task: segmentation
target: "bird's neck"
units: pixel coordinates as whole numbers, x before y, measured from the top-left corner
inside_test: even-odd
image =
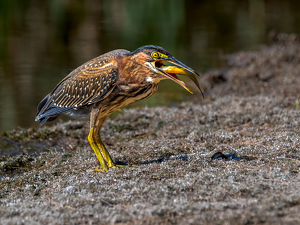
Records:
[[[136,56],[129,56],[122,58],[118,63],[120,64],[119,68],[119,84],[128,84],[143,85],[141,86],[148,85],[156,85],[159,83],[160,79],[156,79],[154,75],[154,72],[146,65],[145,64],[144,60],[139,60],[141,59],[136,58]]]

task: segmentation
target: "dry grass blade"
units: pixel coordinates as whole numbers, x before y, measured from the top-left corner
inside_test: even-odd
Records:
[[[190,147],[180,139],[181,142],[183,146],[184,146],[192,151],[196,151]]]
[[[134,161],[129,164],[132,165],[144,158],[150,154],[152,153],[150,152],[148,152],[148,153]]]
[[[52,163],[58,158],[61,156],[58,156],[56,157],[49,162],[42,166],[43,167],[38,168],[38,170],[40,170],[46,167]]]

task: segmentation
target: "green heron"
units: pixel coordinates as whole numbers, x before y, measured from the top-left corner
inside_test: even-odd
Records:
[[[41,125],[48,121],[52,121],[63,113],[82,114],[90,114],[90,129],[88,137],[89,142],[97,157],[103,169],[96,169],[93,171],[108,171],[108,169],[118,167],[112,160],[110,155],[102,141],[100,136],[100,132],[103,122],[108,118],[110,114],[122,107],[139,100],[147,98],[155,93],[159,82],[164,79],[170,79],[177,83],[190,92],[185,83],[179,79],[177,75],[184,75],[190,77],[202,93],[198,82],[195,75],[199,76],[195,71],[174,58],[169,52],[159,46],[148,45],[139,48],[132,52],[121,49],[108,52],[85,63],[73,71],[67,76],[39,103],[35,121],[39,120]]]

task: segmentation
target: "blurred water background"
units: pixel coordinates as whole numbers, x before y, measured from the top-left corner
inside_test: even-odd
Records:
[[[147,44],[152,44],[162,46],[178,59],[201,73],[213,68],[218,68],[224,66],[223,58],[224,54],[247,50],[255,50],[264,44],[268,44],[268,35],[271,31],[293,33],[300,33],[300,1],[290,0],[205,0],[101,0],[44,0],[0,0],[0,131],[9,130],[19,126],[24,127],[35,127],[39,124],[34,121],[37,105],[44,96],[51,91],[60,80],[75,68],[88,60],[111,50],[121,48],[132,50]],[[191,95],[178,85],[170,81],[164,81],[160,84],[158,93],[150,98],[134,104],[133,106],[145,106],[170,105],[188,99]]]

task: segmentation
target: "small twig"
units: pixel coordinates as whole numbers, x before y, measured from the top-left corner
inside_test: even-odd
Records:
[[[68,205],[65,206],[65,207],[70,209],[74,210],[76,209]]]
[[[56,201],[50,199],[50,197],[47,197],[48,201],[52,204],[58,206],[67,208],[75,210],[73,209],[76,209],[68,205],[63,206],[62,204]]]
[[[282,152],[278,152],[274,153],[261,156],[259,155],[255,155],[251,154],[247,156],[253,157],[260,158],[267,158],[268,157],[277,155],[285,153],[287,151],[280,151]]]
[[[249,126],[250,123],[245,123],[247,124],[243,124],[229,128],[221,130],[218,130],[212,133],[217,133],[227,131],[228,131],[244,126]]]
[[[132,165],[137,162],[144,158],[150,154],[152,153],[150,152],[148,152],[148,153],[134,161],[129,164]]]
[[[146,133],[140,134],[133,136],[133,138],[141,138],[149,136],[157,132],[158,130],[158,128],[153,129],[155,130]]]
[[[277,157],[277,159],[282,159],[294,161],[299,161],[299,158],[293,158],[281,157]]]
[[[253,166],[247,165],[243,163],[241,164],[245,166],[243,168],[250,170],[266,171],[270,171],[270,169],[264,168],[258,168]]]
[[[157,127],[152,131],[146,133],[140,134],[133,136],[133,138],[141,138],[154,134],[160,129],[163,127],[164,123],[165,122],[160,121],[157,125]]]
[[[16,169],[27,170],[31,170],[29,168],[23,167],[11,167],[11,168]]]
[[[279,180],[268,178],[267,180],[278,182],[284,183],[285,184],[289,184],[287,182]]]
[[[182,144],[182,145],[186,147],[192,151],[196,151],[190,147],[186,144],[180,139],[180,140]]]
[[[267,169],[255,168],[252,167],[252,168],[248,166],[249,167],[246,167],[247,170],[251,170],[262,171],[270,171],[270,169]]]
[[[58,155],[57,157],[56,157],[49,162],[44,165],[37,170],[40,170],[49,165],[59,157]]]
[[[63,205],[58,202],[51,200],[50,197],[47,197],[48,200],[51,204],[56,205],[62,207],[62,206]]]
[[[101,202],[111,206],[112,206],[114,205],[104,200],[100,200]]]

